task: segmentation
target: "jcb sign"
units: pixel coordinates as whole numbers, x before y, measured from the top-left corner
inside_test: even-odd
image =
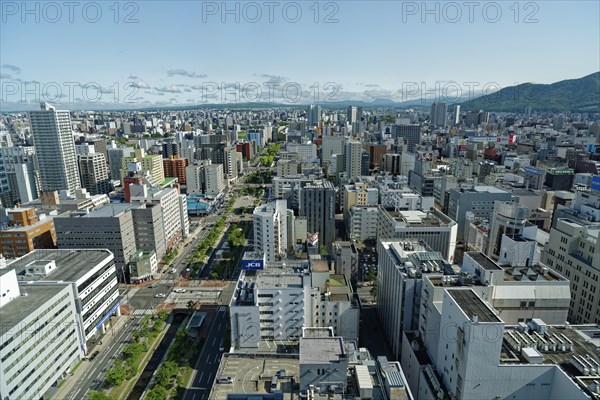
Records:
[[[242,260],[242,269],[245,270],[263,270],[264,268],[264,264],[263,260]]]

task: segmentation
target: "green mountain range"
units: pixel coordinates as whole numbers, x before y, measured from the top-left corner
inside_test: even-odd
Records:
[[[600,112],[600,71],[578,79],[565,80],[550,84],[540,84],[526,83],[502,89],[494,93],[461,103],[461,111],[476,111],[480,110],[502,112],[524,112],[529,105],[533,111],[562,112],[570,111],[575,112]]]

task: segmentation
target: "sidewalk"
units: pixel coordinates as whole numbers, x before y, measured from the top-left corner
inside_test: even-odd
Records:
[[[74,387],[78,380],[82,377],[94,366],[94,362],[98,361],[98,358],[97,358],[92,361],[82,359],[74,373],[68,375],[60,388],[58,388],[54,394],[51,394],[51,398],[57,400],[62,400],[68,398],[68,395]],[[129,316],[118,317],[113,327],[107,329],[106,334],[98,336],[97,343],[94,344],[88,343],[88,356],[98,350],[99,352],[98,357],[102,355],[106,347],[112,344],[112,340],[111,329],[116,333],[120,331],[124,324],[129,320]]]

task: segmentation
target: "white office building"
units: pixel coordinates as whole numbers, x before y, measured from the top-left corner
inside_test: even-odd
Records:
[[[32,135],[34,143],[42,191],[57,191],[65,189],[73,192],[81,187],[79,178],[77,161],[69,111],[65,110],[60,111],[46,103],[41,103],[41,110],[29,111],[29,117]]]
[[[278,259],[285,258],[288,248],[292,242],[292,238],[288,238],[288,225],[287,227],[288,216],[292,211],[287,209],[285,200],[276,200],[267,204],[256,207],[253,213],[254,245],[256,251],[265,255],[267,262],[273,262]]]
[[[67,282],[58,282],[48,285],[19,286],[15,269],[0,269],[0,320],[2,324],[0,335],[0,398],[9,400],[42,398],[46,391],[61,379],[67,376],[69,372],[84,355],[80,346],[81,338],[77,323],[78,319],[73,285]]]

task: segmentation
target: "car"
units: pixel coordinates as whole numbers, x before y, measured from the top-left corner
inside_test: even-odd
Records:
[[[228,376],[221,376],[217,379],[217,383],[222,384],[229,384],[233,383],[233,381],[232,377]]]
[[[190,272],[192,270],[190,268],[186,268],[185,270],[186,272]]]
[[[220,347],[219,350],[219,352],[224,352],[225,351],[224,347]]]
[[[286,372],[285,369],[280,369],[282,370],[277,371],[276,376],[279,378],[284,378],[286,376]]]
[[[173,292],[178,293],[185,293],[187,290],[186,289],[178,288],[173,290],[175,291]]]
[[[166,296],[166,295],[162,293],[159,293],[153,296],[156,298],[165,298]]]
[[[175,274],[177,272],[176,268],[173,268],[171,271],[172,274]]]
[[[150,288],[155,288],[159,286],[159,285],[158,283],[154,283],[148,286]]]

